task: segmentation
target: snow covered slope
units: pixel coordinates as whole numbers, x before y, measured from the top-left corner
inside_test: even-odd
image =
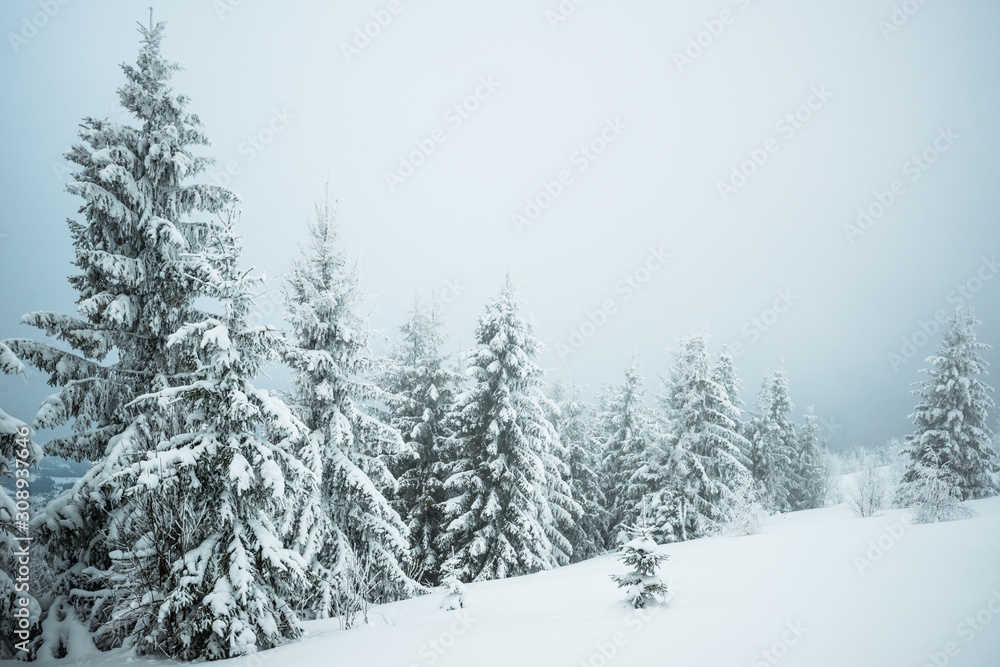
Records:
[[[900,510],[872,519],[856,519],[843,505],[771,518],[758,536],[705,539],[661,547],[670,557],[663,569],[674,596],[669,606],[638,612],[622,604],[622,594],[607,575],[625,570],[611,555],[532,576],[469,586],[470,606],[462,611],[441,611],[438,594],[377,607],[370,626],[344,632],[331,622],[310,623],[308,636],[300,642],[256,656],[218,663],[226,666],[437,667],[602,667],[606,665],[699,666],[915,667],[997,667],[1000,663],[1000,498],[970,503],[981,515],[973,519],[933,525],[907,525]],[[79,665],[122,665],[128,658],[120,653],[66,662]]]

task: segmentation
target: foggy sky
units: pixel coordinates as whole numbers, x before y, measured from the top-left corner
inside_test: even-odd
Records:
[[[185,0],[156,5],[156,19],[168,21],[163,53],[186,68],[173,81],[203,121],[218,163],[207,181],[230,185],[242,196],[245,263],[273,277],[286,272],[305,237],[305,223],[328,178],[371,299],[373,325],[391,336],[418,291],[455,297],[442,306],[451,351],[470,345],[476,318],[511,268],[546,349],[541,361],[553,377],[574,378],[593,394],[605,382],[620,382],[629,350],[639,352],[651,395],[668,372],[675,337],[708,328],[714,355],[725,341],[734,347],[748,405],[764,373],[784,361],[797,411],[814,404],[833,448],[905,435],[915,398],[907,392],[938,341],[934,316],[946,316],[965,297],[981,321],[980,340],[1000,345],[1000,253],[997,110],[1000,106],[1000,5],[990,0],[940,2],[744,0],[688,3],[506,0],[502,2],[289,2]],[[17,320],[32,309],[72,312],[75,295],[64,278],[74,270],[66,217],[75,217],[80,200],[61,191],[69,170],[62,158],[83,116],[125,118],[115,101],[122,62],[134,62],[146,3],[10,1],[0,6],[3,151],[0,185],[0,338],[43,336]],[[47,389],[36,372],[29,382],[0,376],[0,407],[29,422]],[[271,304],[263,304],[268,322],[281,323]],[[409,174],[399,161],[421,163]],[[875,214],[858,223],[859,207]]]

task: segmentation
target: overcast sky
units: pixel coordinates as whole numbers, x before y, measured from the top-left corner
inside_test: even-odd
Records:
[[[156,19],[169,22],[163,52],[185,68],[173,81],[203,120],[218,164],[209,179],[228,184],[242,196],[246,262],[273,277],[285,272],[304,237],[306,219],[328,178],[371,299],[373,326],[392,334],[417,290],[457,296],[443,308],[451,350],[470,345],[476,318],[510,266],[547,350],[541,360],[553,377],[574,378],[591,391],[619,379],[633,345],[654,394],[677,335],[708,328],[714,354],[726,340],[739,352],[737,364],[750,405],[763,373],[784,361],[798,418],[813,403],[834,448],[904,435],[922,360],[940,340],[933,319],[952,310],[963,290],[981,321],[980,339],[1000,345],[1000,241],[997,157],[1000,152],[1000,6],[994,0],[801,2],[790,0],[619,3],[572,0],[296,2],[181,0],[156,5]],[[139,45],[135,22],[149,20],[145,3],[7,0],[0,8],[2,175],[0,182],[0,338],[42,335],[17,323],[30,310],[73,310],[70,237],[66,225],[81,201],[61,191],[69,172],[62,159],[83,116],[124,118],[116,102],[121,62],[133,62]],[[29,382],[0,377],[0,407],[28,421],[48,390],[36,375]]]

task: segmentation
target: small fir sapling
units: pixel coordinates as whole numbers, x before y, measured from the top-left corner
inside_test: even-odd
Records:
[[[644,608],[648,602],[664,602],[669,589],[657,573],[658,566],[668,559],[668,555],[657,552],[657,545],[650,536],[651,532],[645,522],[645,502],[643,508],[641,525],[629,527],[629,531],[635,536],[621,548],[619,559],[633,570],[624,575],[610,575],[619,587],[626,589],[626,600],[635,608]]]

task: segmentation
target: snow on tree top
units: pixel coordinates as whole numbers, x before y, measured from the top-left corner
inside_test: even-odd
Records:
[[[623,549],[629,549],[637,551],[652,552],[656,550],[658,546],[653,540],[647,537],[641,536],[635,538],[624,545]]]

